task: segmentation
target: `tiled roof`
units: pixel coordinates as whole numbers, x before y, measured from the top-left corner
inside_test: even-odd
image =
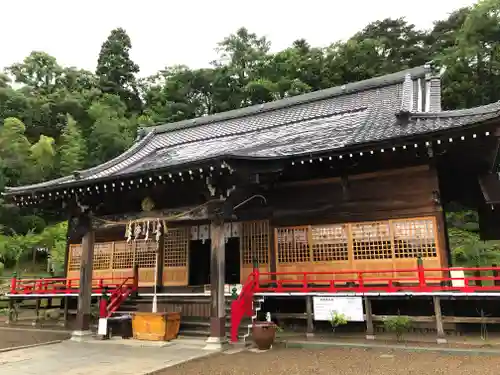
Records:
[[[125,153],[108,162],[80,173],[79,181],[92,180],[184,165],[220,157],[272,158],[299,155],[346,148],[354,146],[461,126],[498,116],[499,103],[467,110],[430,113],[422,112],[424,96],[419,89],[424,78],[429,78],[430,71],[428,67],[418,67],[410,70],[294,97],[274,102],[213,115],[145,129],[146,135]],[[12,194],[70,184],[77,181],[73,175],[34,185],[7,189]],[[403,125],[397,122],[396,112],[412,112],[409,122]],[[431,103],[430,109],[440,108],[439,103]]]

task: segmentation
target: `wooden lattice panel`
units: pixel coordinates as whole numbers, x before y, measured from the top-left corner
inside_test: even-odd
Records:
[[[394,254],[396,258],[415,258],[419,256],[426,258],[437,257],[436,231],[434,219],[432,218],[422,218],[420,219],[410,219],[406,220],[392,221],[392,228],[394,236]]]
[[[353,252],[355,260],[365,260],[386,259],[394,257],[393,256],[390,224],[387,220],[383,222],[379,222],[359,223],[351,224],[351,228]]]
[[[132,245],[135,249],[135,264],[140,268],[155,268],[156,259],[157,251],[157,242],[153,240],[150,239],[146,240],[139,240],[132,242]]]
[[[133,268],[134,262],[134,255],[133,248],[130,243],[124,242],[116,242],[114,246],[113,257],[113,269],[128,269]]]
[[[309,262],[311,259],[311,254],[309,246],[309,227],[293,227],[289,228],[276,228],[278,255],[278,262],[283,264],[290,263],[294,263]]]
[[[312,226],[311,229],[312,254],[314,262],[331,261],[344,261],[348,260],[349,249],[348,232],[347,225],[327,225],[321,226]]]
[[[79,271],[81,266],[82,254],[82,250],[81,245],[70,245],[69,253],[68,266],[68,271]]]
[[[164,263],[165,267],[187,267],[187,257],[189,246],[190,234],[190,230],[189,226],[184,228],[169,228],[164,236]]]
[[[252,265],[254,259],[261,265],[269,263],[269,221],[253,221],[251,222],[243,222],[241,225],[241,230],[240,245],[243,265]]]
[[[93,270],[106,270],[111,268],[112,264],[111,265],[112,253],[112,243],[97,243],[94,245],[93,264]]]

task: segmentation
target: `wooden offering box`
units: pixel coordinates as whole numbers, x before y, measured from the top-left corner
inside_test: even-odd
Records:
[[[133,315],[132,323],[133,335],[134,339],[150,341],[169,341],[175,339],[178,334],[180,326],[180,312],[149,313],[145,312],[138,312]]]

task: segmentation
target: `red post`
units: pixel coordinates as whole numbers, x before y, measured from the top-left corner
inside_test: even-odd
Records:
[[[11,283],[11,294],[15,294],[16,293],[17,285],[17,274],[14,272],[12,276]]]
[[[419,284],[420,287],[424,287],[426,286],[425,277],[425,271],[423,265],[423,261],[421,257],[419,256],[417,259],[418,278]]]
[[[259,288],[260,286],[259,275],[260,277],[259,273],[259,269],[257,268],[255,268],[254,271],[254,278],[255,282],[254,284],[256,288]]]
[[[364,287],[364,283],[363,274],[364,273],[360,272],[358,274],[358,286],[361,291]]]
[[[107,301],[105,297],[101,297],[99,303],[99,314],[100,318],[106,318],[107,316]]]
[[[307,292],[308,285],[307,274],[305,271],[303,274],[303,292]]]

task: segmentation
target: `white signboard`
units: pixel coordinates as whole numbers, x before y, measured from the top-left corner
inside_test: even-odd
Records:
[[[362,297],[329,297],[315,296],[313,298],[314,320],[325,321],[330,321],[332,318],[332,314],[336,313],[340,314],[344,314],[347,320],[360,322],[364,321],[363,306]]]
[[[105,318],[99,318],[98,325],[98,335],[103,335],[103,336],[107,334],[107,319]]]

